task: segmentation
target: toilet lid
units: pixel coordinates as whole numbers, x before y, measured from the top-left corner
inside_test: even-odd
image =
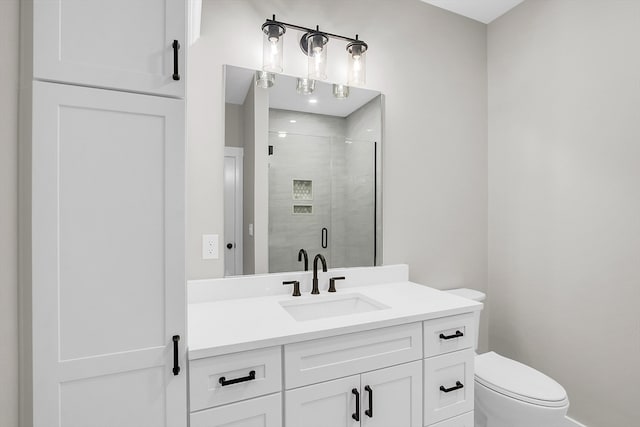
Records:
[[[563,387],[551,378],[528,366],[502,356],[494,352],[489,352],[475,357],[475,378],[477,382],[497,392],[525,402],[537,405],[551,407],[561,407],[568,403],[567,394]]]

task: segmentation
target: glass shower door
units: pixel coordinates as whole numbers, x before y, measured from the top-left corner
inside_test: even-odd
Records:
[[[325,257],[329,265],[332,266],[331,242],[332,180],[332,138],[314,136],[269,132],[269,143],[272,149],[269,159],[269,272],[299,271],[303,269],[303,263],[297,261],[299,249],[305,249],[309,256],[309,269],[315,255],[319,253]]]

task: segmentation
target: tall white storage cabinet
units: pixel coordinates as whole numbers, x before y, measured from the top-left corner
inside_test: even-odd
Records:
[[[186,1],[178,0],[103,1],[99,0],[38,0],[23,3],[23,33],[21,133],[21,246],[22,356],[21,427],[187,427],[186,365],[186,292],[184,251],[185,133],[184,71]],[[174,79],[175,65],[180,79]]]

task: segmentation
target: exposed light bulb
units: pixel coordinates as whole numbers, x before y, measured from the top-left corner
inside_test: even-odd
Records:
[[[268,22],[263,25],[264,38],[263,49],[263,70],[271,72],[282,72],[283,59],[282,55],[283,51],[283,34],[285,33],[285,29],[281,24]]]

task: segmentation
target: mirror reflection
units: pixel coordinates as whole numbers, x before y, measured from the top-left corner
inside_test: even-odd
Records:
[[[381,182],[381,96],[379,92],[280,75],[272,75],[227,65],[225,71],[225,228],[224,243],[226,276],[303,270],[311,265],[314,256],[319,253],[325,257],[329,268],[381,265],[379,249],[381,242],[380,212]]]

